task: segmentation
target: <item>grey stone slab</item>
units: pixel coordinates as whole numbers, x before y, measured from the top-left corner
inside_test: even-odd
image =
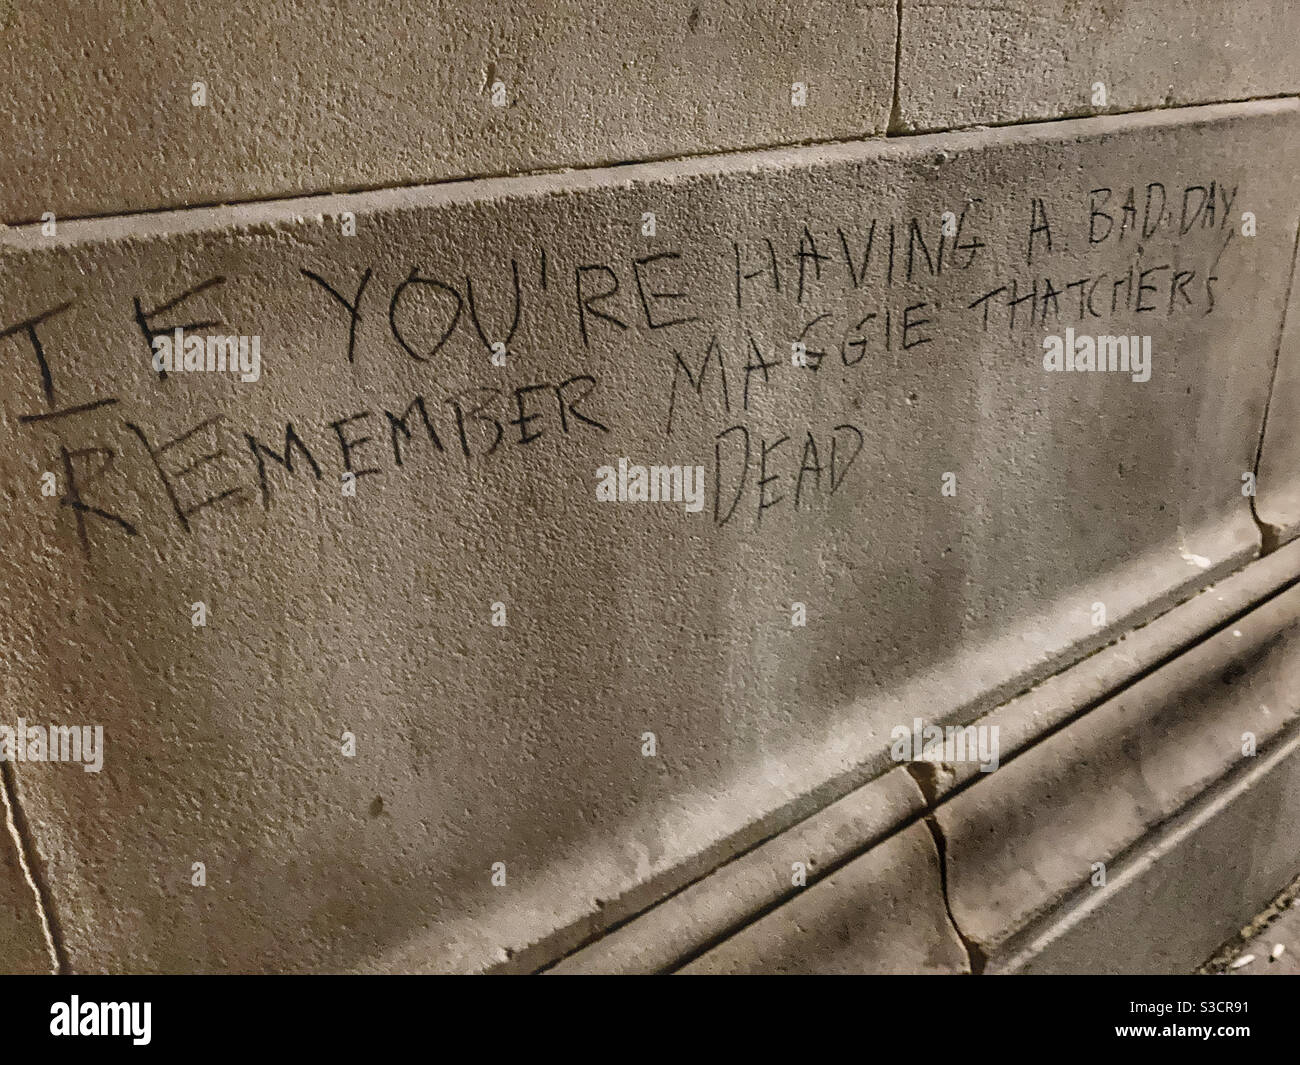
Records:
[[[1300,714],[1295,688],[1300,612],[1300,590],[1293,587],[1114,697],[935,810],[946,840],[949,900],[957,927],[995,962],[1014,952],[1013,938],[1059,907],[1104,905],[1111,896],[1109,884],[1119,859],[1151,850],[1155,832],[1222,779],[1245,772],[1253,760],[1288,740]],[[1187,958],[1175,950],[1183,971],[1190,971],[1213,947]],[[1241,922],[1215,925],[1221,939]],[[1294,854],[1269,856],[1273,863],[1293,860]],[[1123,939],[1118,918],[1115,936]]]
[[[1291,734],[1248,771],[1180,817],[1131,858],[1117,865],[1107,886],[1061,913],[1043,932],[1007,958],[996,960],[988,971],[1022,973],[1189,974],[1237,928],[1241,926],[1294,877],[1300,864],[1300,737]]]
[[[866,136],[884,131],[892,99],[897,14],[892,0],[811,0],[796,7],[768,0],[723,4],[678,0],[647,6],[624,0],[550,0],[520,4],[497,0],[375,0],[368,2],[216,4],[187,0],[125,5],[112,0],[45,0],[4,5],[0,15],[0,99],[6,100],[0,147],[5,166],[0,192],[0,222],[33,221],[48,211],[79,216],[388,186]],[[206,105],[193,105],[196,82],[205,84]],[[807,89],[802,106],[792,104],[795,82]]]
[[[969,972],[969,961],[944,909],[937,850],[928,828],[920,822],[885,841],[682,968],[682,975],[777,975],[924,974]]]
[[[8,498],[0,639],[11,674],[3,714],[105,726],[102,773],[18,771],[74,968],[144,970],[480,969],[545,964],[811,813],[809,796],[840,796],[891,766],[891,733],[915,720],[968,720],[1242,564],[1259,546],[1240,476],[1255,456],[1295,228],[1296,105],[1267,103],[818,148],[75,223],[0,235],[0,478]],[[223,371],[154,373],[145,327],[260,337],[258,381]],[[1152,375],[1044,372],[1044,338],[1065,330],[1152,335]],[[702,505],[598,501],[599,470],[620,462],[703,468]],[[1210,187],[1263,222],[1254,241],[1236,239],[1196,201]],[[1141,248],[1122,208],[1128,187],[1166,191]],[[1109,234],[1089,208],[1111,187]],[[50,313],[35,327],[48,378],[23,321]]]
[[[1300,55],[1293,44],[1300,33],[1300,11],[1291,0],[1238,0],[1232,3],[1205,3],[1200,0],[1081,0],[1067,4],[1022,0],[904,0],[899,69],[899,125],[910,130],[932,130],[980,124],[997,124],[1275,96],[1300,91]]]

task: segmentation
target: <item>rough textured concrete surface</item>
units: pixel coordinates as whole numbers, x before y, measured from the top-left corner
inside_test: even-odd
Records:
[[[1230,772],[1239,772],[1289,739],[1300,714],[1295,682],[1300,630],[1300,589],[1292,588],[1145,678],[936,810],[947,843],[948,895],[957,927],[996,963],[1013,950],[1009,941],[1058,904],[1103,908],[1110,899],[1112,867],[1132,849],[1145,854],[1150,834]],[[1170,948],[1165,957],[1178,960],[1174,971],[1189,971],[1223,939],[1223,929],[1238,927],[1293,875],[1294,849],[1258,847],[1257,857],[1287,871],[1263,890],[1254,878],[1242,876],[1232,903],[1246,909],[1235,922],[1206,921],[1196,935],[1219,940],[1187,950]],[[1145,924],[1108,916],[1116,932],[1105,949],[1098,943],[1089,948],[1088,962],[1062,971],[1126,970],[1143,956],[1135,942],[1129,955],[1106,956],[1124,937],[1119,930],[1147,928],[1156,940],[1166,936],[1160,920]],[[1218,860],[1195,855],[1179,861],[1212,865]],[[1194,913],[1185,897],[1174,910]]]
[[[1300,292],[1293,272],[1290,295],[1278,351],[1276,368],[1258,466],[1257,496],[1255,500],[1256,516],[1265,528],[1269,541],[1274,544],[1293,540],[1300,531]],[[1300,271],[1300,241],[1298,239],[1295,269]]]
[[[1300,91],[1300,52],[1294,44],[1300,32],[1300,8],[1291,0],[1238,0],[1208,3],[1203,0],[1072,0],[1066,3],[1044,3],[1039,0],[904,0],[899,71],[899,124],[910,130],[927,130],[1275,96]],[[1104,85],[1104,99],[1098,94],[1097,83]]]
[[[874,848],[679,970],[683,975],[804,974],[838,975],[903,973],[922,974],[969,972],[969,959],[944,909],[938,854],[927,826],[917,823]]]
[[[0,222],[32,221],[47,211],[77,216],[405,184],[485,174],[601,164],[817,140],[859,138],[885,130],[893,92],[897,7],[888,0],[811,0],[796,7],[769,0],[720,4],[690,0],[645,5],[629,0],[531,0],[376,0],[367,4],[271,0],[254,6],[187,1],[126,5],[115,0],[45,0],[0,8],[4,38],[21,44],[0,49],[0,160]],[[802,106],[792,104],[795,82],[807,89]],[[204,82],[207,103],[194,105],[197,82]]]
[[[923,796],[906,768],[898,767],[718,870],[548,970],[555,975],[652,973],[664,971],[735,929],[825,875],[825,870],[867,847],[904,820],[923,810]]]
[[[0,558],[6,718],[105,727],[102,772],[55,764],[15,767],[72,967],[79,970],[484,969],[529,957],[541,965],[781,829],[782,813],[828,781],[860,781],[890,765],[891,734],[924,707],[929,721],[967,720],[1245,561],[1259,545],[1240,477],[1254,462],[1296,226],[1297,108],[1291,103],[1227,107],[315,199],[14,230],[0,239],[0,466],[7,549]],[[1044,338],[1065,331],[1151,336],[1150,380],[1122,372],[1045,372]],[[258,373],[154,371],[149,338],[257,336]],[[679,501],[641,502],[619,461],[701,469]],[[1253,240],[1232,235],[1247,206],[1262,222]]]
[[[0,781],[0,974],[52,973],[56,967],[42,924],[36,890],[23,867],[18,836],[5,786]]]
[[[1107,886],[1068,908],[1042,935],[1005,959],[996,959],[986,972],[1031,974],[1188,974],[1235,929],[1247,920],[1295,875],[1300,832],[1295,813],[1300,806],[1300,737],[1292,733],[1249,770],[1172,822],[1168,828],[1114,868]]]

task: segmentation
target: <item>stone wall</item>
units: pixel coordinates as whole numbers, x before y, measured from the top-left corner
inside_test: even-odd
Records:
[[[890,3],[586,5],[423,4],[123,7],[59,2],[5,9],[0,194],[0,478],[7,501],[0,645],[6,662],[2,725],[102,727],[102,768],[13,756],[4,765],[9,828],[0,864],[0,967],[73,971],[527,970],[544,966],[776,834],[889,775],[895,729],[970,722],[1277,547],[1300,527],[1290,461],[1300,375],[1292,280],[1300,213],[1297,11],[1263,0],[1219,12],[1175,0],[1042,6]],[[934,839],[916,823],[876,848],[924,889],[885,970],[929,949],[936,969],[970,967],[947,918]],[[875,866],[847,865],[839,884],[895,905]],[[1081,339],[1112,369],[1052,368],[1051,351]],[[700,957],[699,971],[753,968],[744,943]],[[835,937],[836,903],[825,886],[803,903]],[[957,922],[982,928],[976,889]],[[802,969],[779,948],[761,968]],[[750,937],[781,937],[779,913]]]

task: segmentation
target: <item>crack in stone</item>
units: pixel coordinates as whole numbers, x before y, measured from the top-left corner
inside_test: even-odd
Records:
[[[1270,554],[1283,545],[1282,528],[1262,519],[1257,509],[1260,467],[1269,415],[1275,388],[1290,307],[1295,290],[1296,275],[1300,268],[1300,224],[1298,224],[1294,245],[1292,267],[1285,297],[1282,304],[1283,309],[1273,363],[1259,435],[1254,464],[1256,494],[1250,497],[1250,512],[1261,537],[1260,557]]]
[[[947,862],[947,846],[945,837],[936,817],[931,813],[922,818],[930,831],[938,854],[940,887],[946,914],[952,929],[966,953],[971,975],[983,975],[988,959],[979,945],[964,934],[955,918],[949,896]]]
[[[60,975],[70,973],[66,949],[47,886],[40,872],[38,853],[25,816],[18,801],[16,781],[12,764],[6,761],[0,764],[0,801],[4,802],[5,826],[14,845],[16,856],[24,878],[32,894],[49,958]]]

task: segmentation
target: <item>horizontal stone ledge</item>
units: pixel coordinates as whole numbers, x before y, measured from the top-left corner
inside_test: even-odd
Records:
[[[920,794],[907,771],[900,767],[854,792],[786,832],[719,869],[548,970],[553,973],[642,973],[662,971],[683,963],[728,931],[753,945],[769,936],[747,939],[749,927],[780,903],[790,902],[854,854],[921,812]],[[997,728],[1003,766],[1100,698],[1160,664],[1178,668],[1202,655],[1206,634],[1242,615],[1256,617],[1263,603],[1300,574],[1300,543],[1293,543],[1213,586],[1097,654],[1052,677],[974,723],[976,728]],[[1113,925],[1112,942],[1136,935],[1145,950],[1117,951],[1104,959],[1096,952],[1088,965],[1071,961],[1058,971],[1145,971],[1141,966],[1158,964],[1144,948],[1168,944],[1168,917],[1149,912],[1145,924],[1122,925],[1120,912],[1105,909],[1130,869],[1145,874],[1165,845],[1146,836],[1108,870],[1111,892],[1090,891],[1078,902],[1050,911],[1011,939],[1019,953],[1004,945],[989,971],[1009,971],[1025,964],[1041,970],[1055,955],[1040,954],[1082,920]],[[1209,952],[1197,953],[1204,941],[1235,925],[1230,920],[1179,922],[1179,926],[1198,945],[1165,952],[1165,968],[1185,973]],[[977,769],[962,763],[929,776],[926,788],[942,797],[956,786],[985,780]],[[1271,874],[1251,879],[1252,887],[1224,895],[1235,907],[1271,882]],[[835,909],[848,910],[864,901],[840,883]],[[876,944],[872,949],[907,972],[908,964],[891,945]],[[1260,765],[1276,761],[1272,737],[1261,734],[1256,741],[1270,748]],[[1265,868],[1286,868],[1285,853],[1271,854]],[[806,884],[795,885],[790,874],[799,862],[806,871]],[[789,913],[802,928],[808,915],[795,906]],[[1233,854],[1226,867],[1237,869],[1248,858]],[[1024,810],[1040,809],[1036,799],[1024,798]],[[1087,937],[1069,934],[1074,951]],[[915,763],[907,769],[920,775],[927,763]],[[915,797],[910,803],[898,795],[900,787]],[[1195,816],[1179,811],[1172,824]],[[765,971],[756,956],[750,960],[755,971]],[[1209,802],[1202,794],[1188,808]],[[1232,835],[1216,829],[1225,842]]]
[[[993,973],[1186,974],[1193,971],[1249,921],[1300,872],[1300,766],[1300,736],[1292,731],[1244,773],[1231,779],[1180,814],[1137,851],[1121,859],[1110,870],[1106,888],[1069,902],[1029,935],[1014,941],[987,971]]]
[[[865,850],[924,808],[923,796],[906,769],[899,767],[859,788],[776,837],[730,862],[626,924],[546,970],[553,975],[620,974],[649,974],[666,971],[705,951],[707,947],[752,922],[754,916],[796,896],[807,886],[817,882],[856,852]]]
[[[1046,735],[1134,681],[1203,641],[1205,636],[1296,580],[1300,574],[1300,543],[1291,543],[1205,588],[1147,624],[1121,634],[1117,640],[1069,668],[1050,677],[972,722],[974,726],[997,731],[1000,761],[1003,765],[1024,750],[1030,749]],[[940,760],[913,762],[911,767],[932,803],[984,777],[977,761],[947,763]]]
[[[1117,118],[249,206],[135,216],[0,233],[0,476],[12,489],[0,639],[26,702],[54,724],[102,723],[108,747],[102,772],[26,763],[16,773],[74,970],[542,967],[889,768],[893,731],[914,721],[965,722],[1246,562],[1260,544],[1241,477],[1253,467],[1296,227],[1297,105],[1274,103]],[[1152,337],[1151,373],[1046,370],[1044,340],[1074,333]],[[246,340],[241,371],[152,366],[176,330]],[[678,468],[675,501],[640,502],[634,467]],[[91,828],[108,815],[119,825],[111,855]],[[195,861],[221,890],[194,890]],[[1259,220],[1254,238],[1238,232],[1245,211]]]
[[[680,975],[836,975],[908,973],[917,974],[953,974],[970,972],[969,958],[944,908],[940,865],[935,844],[925,823],[918,823],[889,838],[679,970]]]
[[[1147,849],[1157,830],[1230,774],[1245,771],[1295,730],[1300,713],[1293,680],[1300,651],[1300,587],[1291,587],[1122,692],[937,808],[934,815],[947,842],[948,897],[956,926],[993,964],[1012,951],[1008,945],[1035,922],[1049,923],[1056,908],[1074,906],[1096,893],[1104,901],[1115,864]]]
[[[985,779],[974,762],[941,765],[919,762],[890,771],[764,844],[730,862],[547,970],[554,974],[647,973],[663,971],[687,961],[707,945],[752,923],[773,906],[802,892],[789,875],[794,863],[801,862],[811,883],[922,811],[924,804],[912,774],[923,783],[929,800],[940,801],[955,789]],[[1251,611],[1300,575],[1299,541],[1253,563],[1174,608],[1147,625],[1123,635],[1116,643],[1053,676],[973,722],[975,728],[997,729],[1000,761],[1004,766],[1056,729],[1154,668],[1177,661],[1180,653],[1195,654],[1208,633]],[[1047,936],[1055,935],[1049,914]]]

